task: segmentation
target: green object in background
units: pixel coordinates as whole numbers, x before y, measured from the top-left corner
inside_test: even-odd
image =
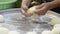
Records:
[[[7,9],[15,7],[15,2],[18,0],[0,0],[0,10],[5,9]]]
[[[21,6],[22,0],[17,0],[16,5],[16,7],[20,8]]]

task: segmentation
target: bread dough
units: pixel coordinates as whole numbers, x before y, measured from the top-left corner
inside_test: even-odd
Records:
[[[48,14],[50,13],[46,14],[51,18],[58,18],[53,14]]]
[[[55,24],[53,28],[60,28],[60,24],[56,24],[56,26]]]
[[[34,6],[29,9],[27,11],[28,14],[32,14],[31,18],[32,16],[32,20],[34,20],[36,15],[34,12],[36,10],[36,6]]]
[[[4,20],[4,16],[2,15],[0,15],[0,22],[3,22]]]
[[[26,13],[33,14],[36,9],[36,6],[34,6],[30,8],[26,11],[28,12]]]
[[[19,34],[19,32],[15,31],[10,31],[9,34]]]
[[[53,34],[52,31],[44,31],[40,34]]]
[[[35,32],[28,32],[25,34],[38,34]]]
[[[9,32],[7,28],[1,27],[0,28],[0,34],[8,34],[8,32]]]
[[[52,24],[53,26],[57,24],[60,24],[60,18],[53,18],[51,22],[51,26]]]
[[[52,32],[55,34],[59,34],[60,32],[60,28],[54,28],[53,30],[52,28]]]

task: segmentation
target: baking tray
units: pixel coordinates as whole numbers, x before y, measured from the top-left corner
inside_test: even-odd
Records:
[[[17,9],[12,9],[4,10],[0,10],[0,15],[3,15],[5,19],[6,20],[2,23],[0,23],[0,26],[8,28],[10,30],[14,30],[20,32],[20,34],[26,34],[26,33],[31,31],[35,31],[39,34],[44,30],[51,30],[52,28],[53,27],[48,24],[43,24],[35,23],[31,21],[27,20],[29,19],[24,19],[22,16],[20,8],[15,8]],[[54,12],[50,11],[48,11],[47,14],[52,14],[57,17],[60,17],[60,15]],[[46,16],[45,15],[45,17],[46,17]],[[49,18],[49,17],[48,16],[48,18]],[[52,19],[52,18],[51,17],[51,19]]]

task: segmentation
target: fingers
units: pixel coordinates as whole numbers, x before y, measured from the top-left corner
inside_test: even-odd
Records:
[[[45,6],[46,3],[41,3],[43,4],[37,5],[37,9],[40,9]]]
[[[21,11],[22,15],[27,16],[29,15],[26,13],[28,8],[26,5],[22,5],[21,7]]]
[[[22,9],[21,10],[22,15],[26,16],[27,17],[31,15],[29,14]]]
[[[27,11],[28,7],[26,5],[22,5],[21,8],[22,9],[25,11]]]
[[[36,14],[40,16],[41,15],[45,15],[46,14],[48,10],[46,6],[44,5],[47,3],[44,3],[39,6],[38,7],[38,8],[35,12]]]
[[[40,16],[41,15],[45,15],[47,12],[46,8],[45,10],[43,9],[38,9],[40,10],[36,10],[35,13]]]
[[[27,13],[22,14],[27,17],[29,16],[31,16]]]

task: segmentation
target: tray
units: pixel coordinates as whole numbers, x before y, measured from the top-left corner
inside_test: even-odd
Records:
[[[52,28],[53,27],[47,24],[43,24],[35,23],[26,19],[23,18],[22,20],[22,16],[23,17],[20,11],[21,11],[20,8],[15,8],[17,9],[12,9],[4,10],[0,10],[0,15],[3,15],[5,19],[5,22],[1,23],[0,22],[0,26],[8,28],[11,32],[11,30],[15,30],[19,32],[21,33],[19,34],[26,34],[26,33],[31,31],[35,31],[39,34],[44,30],[51,30]],[[47,14],[52,14],[57,17],[60,17],[59,14],[56,13],[51,11],[48,11]],[[49,17],[48,16],[48,18],[49,18]],[[51,19],[52,19],[52,18],[51,17]]]

